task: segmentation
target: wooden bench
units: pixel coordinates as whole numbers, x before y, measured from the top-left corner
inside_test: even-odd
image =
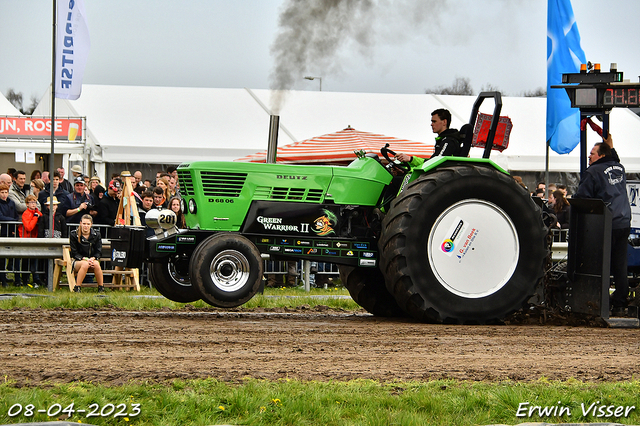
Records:
[[[139,270],[136,268],[129,268],[115,267],[115,269],[102,269],[104,275],[112,275],[112,283],[104,282],[104,288],[133,289],[140,292],[139,277]],[[55,259],[54,263],[53,282],[53,292],[61,286],[60,282],[62,275],[62,269],[65,269],[70,292],[77,286],[75,274],[71,267],[72,263],[69,244],[62,247],[62,259]],[[83,283],[81,287],[97,287],[97,283]],[[101,258],[99,262],[110,262],[111,258]]]

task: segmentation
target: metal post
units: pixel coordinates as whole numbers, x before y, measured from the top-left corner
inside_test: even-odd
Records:
[[[56,49],[57,15],[57,1],[53,0],[53,8],[52,53],[52,71],[51,94],[51,134],[50,151],[49,172],[50,184],[49,182],[50,204],[50,209],[53,204],[54,189],[53,189],[55,153],[54,149],[55,129],[55,87],[56,65]],[[47,286],[49,291],[53,291],[53,260],[49,260],[48,265],[48,273]],[[50,236],[53,237],[54,225],[54,215],[51,214],[51,208],[49,214],[49,224]]]
[[[266,163],[275,164],[277,157],[277,148],[279,125],[279,115],[271,115],[270,118],[269,136],[267,154],[266,159]]]
[[[306,292],[310,292],[310,266],[311,262],[308,260],[303,260],[303,268],[304,272],[303,274],[304,288]]]

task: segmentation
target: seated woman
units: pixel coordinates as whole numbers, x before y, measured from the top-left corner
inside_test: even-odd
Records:
[[[93,220],[90,215],[86,214],[82,216],[78,229],[70,231],[70,249],[72,261],[72,269],[77,272],[76,281],[77,285],[74,289],[75,292],[80,292],[82,283],[88,271],[92,270],[97,280],[99,293],[104,291],[103,279],[103,275],[100,264],[102,245],[100,232],[92,228]]]

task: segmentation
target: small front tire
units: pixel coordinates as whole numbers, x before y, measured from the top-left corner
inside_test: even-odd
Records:
[[[220,233],[210,236],[200,244],[193,253],[190,268],[190,274],[192,283],[204,301],[216,307],[229,308],[240,306],[252,298],[258,292],[263,274],[263,263],[259,252],[253,243],[241,235],[228,233]]]

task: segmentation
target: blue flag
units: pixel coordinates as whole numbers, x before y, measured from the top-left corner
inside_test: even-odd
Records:
[[[553,89],[549,86],[562,84],[562,74],[579,72],[581,63],[586,63],[586,56],[580,45],[580,37],[571,4],[569,0],[548,0],[547,60],[548,71],[547,80],[547,120],[546,137],[550,144],[551,149],[560,154],[570,153],[579,144],[580,138],[579,123],[580,119],[579,110],[571,107],[569,97],[564,89]]]

